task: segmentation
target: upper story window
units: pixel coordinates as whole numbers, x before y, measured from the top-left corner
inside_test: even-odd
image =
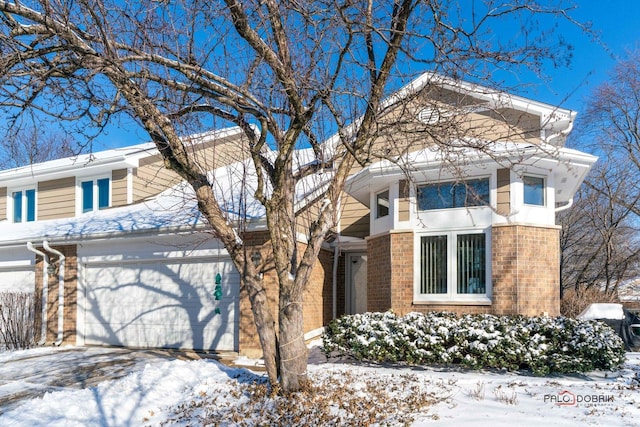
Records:
[[[36,190],[32,188],[30,189],[26,189],[16,190],[11,192],[12,210],[11,218],[14,223],[27,222],[31,222],[36,220]]]
[[[110,205],[110,178],[99,178],[101,179],[96,179],[81,181],[80,185],[81,195],[81,204],[83,213],[108,208]]]
[[[489,178],[483,178],[459,182],[443,182],[432,184],[423,185],[418,187],[417,198],[418,208],[421,210],[429,210],[468,207],[488,205],[490,196]]]
[[[376,218],[380,218],[385,217],[389,215],[389,191],[388,190],[381,192],[376,195]]]
[[[524,199],[524,203],[530,205],[545,206],[545,182],[544,178],[540,177],[527,176],[523,176],[522,180],[523,182]]]

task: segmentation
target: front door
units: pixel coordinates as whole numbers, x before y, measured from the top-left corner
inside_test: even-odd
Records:
[[[346,275],[347,279],[346,294],[346,314],[352,314],[363,313],[367,311],[367,257],[366,253],[346,253]]]

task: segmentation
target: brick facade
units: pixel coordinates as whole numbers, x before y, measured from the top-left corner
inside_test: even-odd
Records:
[[[559,280],[560,251],[559,246],[559,228],[517,225],[494,226],[491,233],[492,245],[492,304],[457,303],[453,304],[441,303],[414,303],[414,234],[410,232],[393,232],[367,238],[368,266],[368,311],[385,311],[390,309],[401,315],[409,312],[448,311],[460,314],[492,313],[500,315],[505,314],[521,314],[530,316],[547,314],[551,316],[560,315]]]
[[[400,314],[416,311],[449,311],[457,313],[484,313],[537,315],[546,314],[554,316],[559,314],[560,301],[559,290],[559,228],[517,225],[493,226],[491,233],[492,257],[492,305],[482,305],[414,303],[414,248],[415,234],[411,232],[393,232],[367,238],[367,311],[385,311],[391,309]],[[310,331],[326,325],[332,319],[332,282],[333,252],[322,249],[304,293],[304,331]],[[64,320],[63,343],[74,344],[76,339],[78,272],[76,246],[68,245],[54,248],[65,254]],[[249,355],[259,355],[261,351],[247,293],[241,288],[239,306],[239,352]],[[47,343],[52,343],[57,339],[58,319],[58,276],[49,276],[48,281],[47,318]],[[249,254],[259,250],[265,260],[269,260],[271,248],[267,232],[253,232],[242,236]],[[277,319],[278,284],[272,263],[266,262],[263,279],[274,318]],[[43,259],[36,257],[36,324],[37,338],[40,340],[43,268]],[[338,316],[344,312],[344,286],[339,286],[337,298]],[[344,253],[339,260],[339,283],[344,285]],[[57,256],[51,254],[51,258],[57,266]],[[304,251],[304,245],[300,244],[300,251]]]
[[[332,317],[332,281],[333,253],[326,250],[321,250],[306,287],[304,294],[304,330],[308,332],[326,325]],[[262,353],[247,291],[241,287],[239,309],[239,353],[250,356],[258,356]],[[250,232],[243,236],[243,241],[249,253],[260,251],[263,260],[271,260],[271,247],[268,232]],[[263,270],[263,282],[274,318],[277,323],[278,293],[278,283],[272,262],[267,261]],[[305,249],[305,244],[299,244],[299,254]]]
[[[391,306],[391,291],[392,279],[394,275],[390,256],[391,252],[391,234],[385,234],[367,239],[367,311],[375,312],[388,310]]]
[[[531,316],[546,314],[552,316],[560,315],[560,231],[559,227],[551,227],[516,225],[506,225],[492,227],[492,243],[493,305],[495,314],[521,314]]]

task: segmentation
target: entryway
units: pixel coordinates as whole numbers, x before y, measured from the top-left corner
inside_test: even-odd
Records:
[[[346,265],[346,305],[345,310],[346,314],[355,314],[367,312],[367,256],[366,252],[346,253],[345,257]]]

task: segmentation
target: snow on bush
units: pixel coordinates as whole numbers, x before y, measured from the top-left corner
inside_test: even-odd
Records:
[[[625,356],[623,342],[609,326],[597,321],[584,321],[567,318],[479,315],[464,315],[460,317],[448,312],[412,313],[400,317],[390,311],[383,313],[368,313],[344,316],[331,322],[327,327],[323,339],[323,350],[327,356],[344,355],[360,360],[383,362],[396,362],[420,365],[431,364],[456,364],[475,369],[490,368],[513,370],[528,369],[537,374],[585,372],[596,370],[615,370],[622,366]]]

